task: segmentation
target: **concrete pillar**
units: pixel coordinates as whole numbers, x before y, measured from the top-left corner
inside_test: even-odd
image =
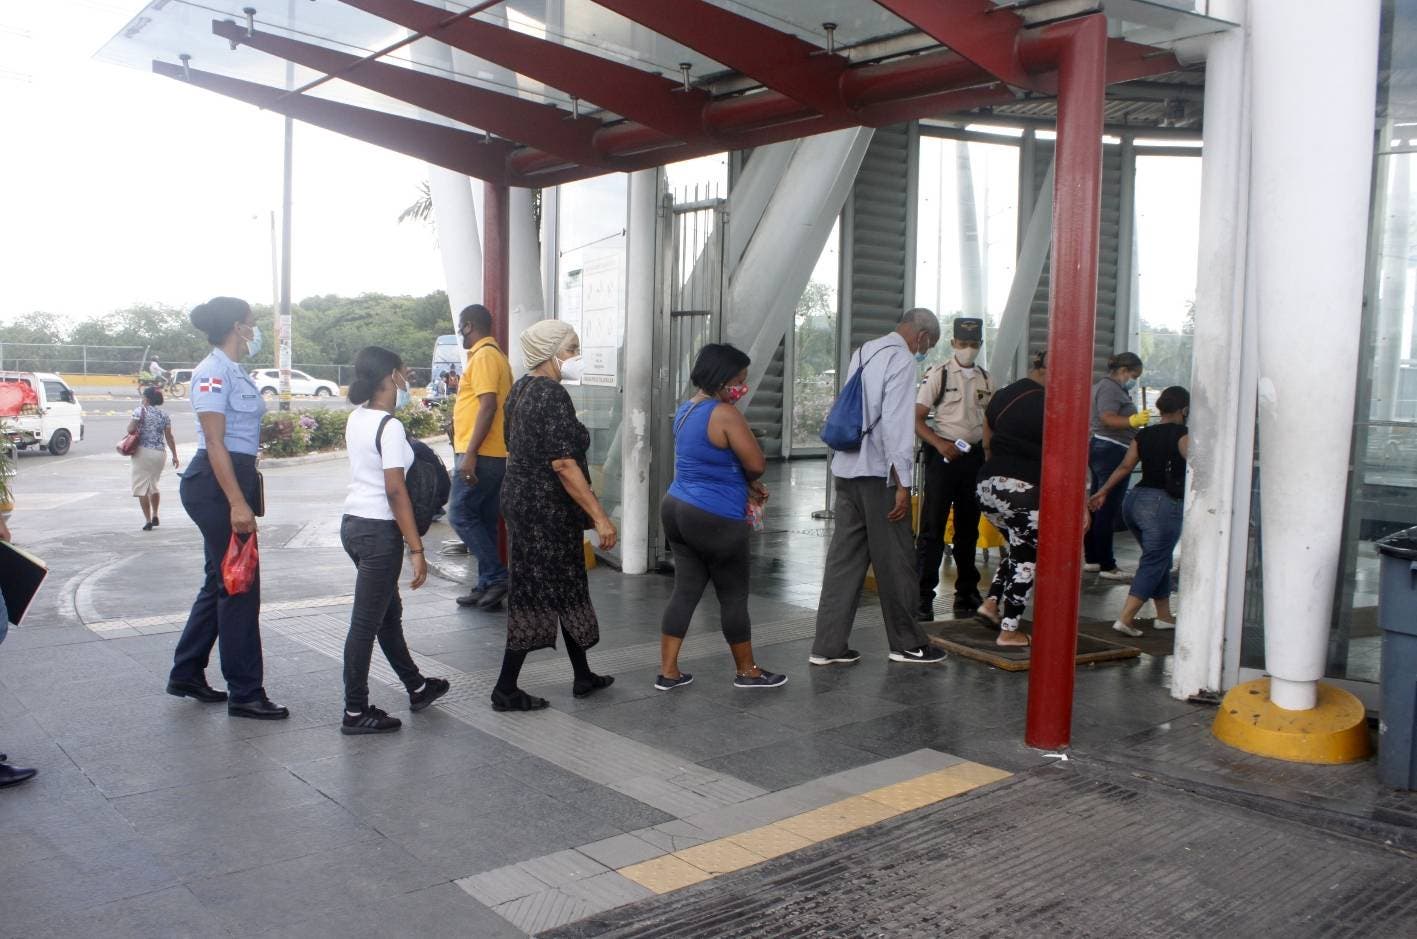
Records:
[[[854,127],[801,140],[769,201],[731,277],[725,298],[725,340],[745,351],[752,359],[748,379],[749,387],[756,390],[790,324],[797,303],[854,182],[874,130]],[[730,218],[730,240],[739,220]]]
[[[1249,190],[1249,101],[1247,83],[1247,47],[1243,29],[1210,36],[1194,53],[1206,63],[1205,112],[1196,299],[1191,380],[1189,478],[1181,546],[1182,566],[1171,693],[1182,700],[1203,691],[1220,691],[1228,615],[1244,584],[1254,417],[1254,393],[1244,382],[1244,334],[1248,320],[1245,301],[1245,267]]]
[[[1250,15],[1252,110],[1251,272],[1255,285],[1260,375],[1258,398],[1263,481],[1261,487],[1266,669],[1271,675],[1271,701],[1285,710],[1307,710],[1316,707],[1318,680],[1323,674],[1341,538],[1363,296],[1380,12],[1378,0],[1350,0],[1339,13],[1325,0],[1251,0]],[[1321,133],[1315,133],[1315,114],[1324,115]]]
[[[630,175],[627,244],[626,320],[624,338],[623,410],[618,440],[621,462],[620,564],[625,574],[642,574],[648,571],[650,554],[651,468],[654,435],[651,420],[654,369],[653,350],[655,305],[654,297],[659,170],[639,171]]]
[[[455,332],[458,313],[469,304],[483,302],[483,261],[478,226],[478,217],[468,176],[429,164],[429,187],[433,202],[433,213],[438,245],[442,262]]]
[[[542,286],[541,251],[534,215],[534,190],[517,187],[510,190],[510,278],[508,324],[509,343],[515,344],[518,336],[534,323],[546,317]],[[514,376],[520,377],[525,372],[522,357],[508,349]]]

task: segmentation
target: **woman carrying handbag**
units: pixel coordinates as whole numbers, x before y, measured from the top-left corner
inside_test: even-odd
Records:
[[[145,387],[142,392],[143,404],[134,410],[127,428],[127,434],[119,446],[119,452],[130,457],[132,463],[131,484],[133,496],[138,499],[145,519],[142,531],[150,531],[160,525],[159,511],[160,495],[158,484],[166,464],[166,452],[170,449],[172,466],[176,470],[180,465],[170,417],[162,408],[164,397],[155,387]]]

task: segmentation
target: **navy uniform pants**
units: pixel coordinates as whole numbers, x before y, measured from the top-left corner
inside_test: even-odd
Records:
[[[202,681],[214,645],[219,642],[222,673],[232,702],[247,703],[264,697],[262,654],[259,627],[260,597],[259,570],[251,590],[237,596],[228,595],[223,585],[220,567],[231,537],[230,506],[204,450],[199,450],[183,475],[179,493],[184,508],[199,529],[204,541],[205,576],[175,651],[171,678],[175,681]],[[258,484],[255,456],[235,453],[230,455],[241,490],[250,506],[256,505]]]

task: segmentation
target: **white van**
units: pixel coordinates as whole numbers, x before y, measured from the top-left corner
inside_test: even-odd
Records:
[[[26,383],[33,389],[37,404],[26,405],[17,417],[3,419],[5,436],[21,451],[32,447],[45,447],[55,456],[67,453],[75,440],[83,441],[84,432],[83,411],[72,390],[58,374],[25,372],[0,372],[0,382]]]
[[[461,339],[457,334],[446,334],[437,337],[433,352],[428,382],[430,386],[437,381],[442,372],[448,371],[461,376],[465,367],[467,352],[462,348]]]

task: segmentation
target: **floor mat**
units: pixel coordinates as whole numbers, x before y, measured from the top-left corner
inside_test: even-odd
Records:
[[[1417,869],[1408,856],[1380,845],[1330,834],[1272,815],[1204,799],[1168,785],[1074,764],[1049,767],[748,869],[540,934],[561,939],[600,937],[748,939],[752,937],[1097,936],[1293,935],[1407,936],[1417,918]]]
[[[1030,668],[1032,646],[1003,647],[996,644],[997,630],[980,619],[938,621],[926,627],[933,645],[959,656],[984,663],[1006,671],[1023,671]],[[1143,650],[1131,645],[1090,634],[1089,630],[1110,629],[1110,624],[1084,622],[1079,625],[1076,663],[1080,665],[1136,658]],[[1032,622],[1024,619],[1022,626],[1025,631],[1031,631]]]

